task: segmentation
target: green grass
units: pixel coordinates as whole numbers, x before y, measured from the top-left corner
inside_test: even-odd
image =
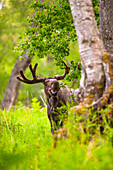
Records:
[[[57,141],[57,145],[54,149],[54,140],[52,135],[50,131],[50,125],[47,117],[46,108],[42,108],[37,100],[33,99],[32,103],[31,108],[25,107],[20,103],[14,108],[10,112],[0,111],[1,116],[0,120],[0,170],[46,170],[80,170],[107,170],[105,169],[113,170],[113,130],[106,121],[103,111],[103,119],[104,131],[101,135],[99,129],[100,125],[90,123],[89,118],[84,118],[84,122],[82,116],[77,116],[75,124],[73,112],[69,111],[70,114],[67,123],[65,125],[69,132],[69,137],[64,139],[60,139]],[[84,124],[88,133],[84,133]]]

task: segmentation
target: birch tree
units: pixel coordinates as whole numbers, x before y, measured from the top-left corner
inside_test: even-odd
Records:
[[[80,83],[79,95],[81,95],[81,97],[80,97],[82,100],[79,106],[75,107],[77,110],[77,108],[93,106],[98,107],[102,107],[107,104],[112,97],[113,87],[113,77],[112,79],[113,71],[113,63],[112,65],[113,60],[113,56],[107,53],[107,52],[104,45],[100,32],[99,32],[96,24],[91,0],[69,0],[72,14],[76,31],[78,39],[80,55],[81,57],[82,71],[82,75]]]

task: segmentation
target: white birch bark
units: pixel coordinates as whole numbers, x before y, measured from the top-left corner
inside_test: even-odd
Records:
[[[104,86],[105,78],[103,63],[102,58],[106,51],[100,34],[97,27],[95,20],[94,13],[91,0],[69,0],[70,5],[73,18],[77,35],[78,39],[80,55],[81,57],[82,71],[82,75],[80,85],[80,89],[84,92],[83,97],[86,98],[90,95],[92,94],[93,98],[93,101],[95,101],[102,96]]]

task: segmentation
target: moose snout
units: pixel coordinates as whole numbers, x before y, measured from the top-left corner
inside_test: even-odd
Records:
[[[57,92],[52,90],[50,91],[52,96],[56,96],[57,94]]]
[[[60,90],[59,83],[57,80],[53,80],[55,81],[51,83],[51,91],[50,91],[52,96],[56,96],[59,90]]]

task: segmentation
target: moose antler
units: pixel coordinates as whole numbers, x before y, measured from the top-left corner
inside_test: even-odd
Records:
[[[64,75],[58,76],[54,76],[54,78],[58,79],[56,80],[61,80],[65,78],[66,74],[68,74],[70,69],[70,67],[68,67],[66,63],[63,61],[61,62],[65,64],[63,65],[67,66],[65,67],[65,71]]]
[[[33,69],[31,64],[29,64],[29,68],[32,74],[33,79],[31,80],[25,77],[23,70],[20,70],[20,75],[22,75],[17,77],[18,80],[28,84],[33,84],[42,82],[43,84],[46,78],[42,78],[36,75],[36,71],[38,63],[36,63]],[[70,67],[69,68],[63,60],[62,63],[64,63],[65,67],[66,66],[64,75],[59,76],[55,76],[52,78],[51,76],[51,79],[55,79],[60,80],[65,78],[63,77],[67,76],[65,75],[69,73]]]
[[[20,73],[21,77],[18,76],[17,78],[18,80],[28,84],[33,84],[42,82],[43,83],[44,82],[46,78],[40,78],[40,77],[36,75],[36,70],[38,63],[36,63],[33,69],[31,64],[29,64],[29,68],[32,74],[33,80],[27,79],[24,74],[22,69],[21,71],[20,69]]]

